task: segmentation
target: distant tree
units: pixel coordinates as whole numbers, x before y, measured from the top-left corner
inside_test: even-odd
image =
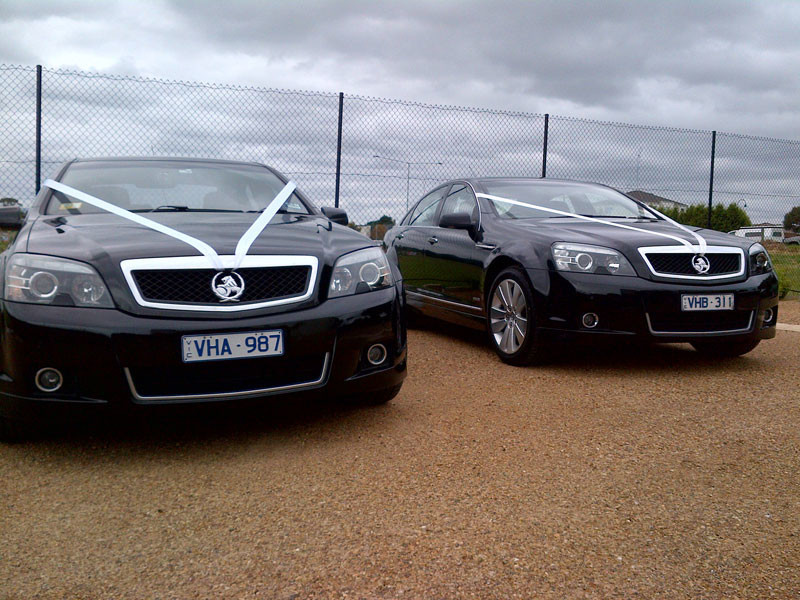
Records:
[[[360,228],[355,222],[351,221],[348,223],[348,227],[352,229],[360,232]]]
[[[711,210],[711,229],[723,232],[732,231],[752,224],[746,212],[737,203],[732,203],[725,207],[719,203]],[[682,209],[678,207],[660,210],[663,214],[684,225],[704,228],[708,227],[708,207],[703,205],[691,205]]]
[[[796,206],[791,209],[784,217],[783,223],[784,229],[797,232],[800,232],[800,206]]]
[[[392,227],[395,225],[395,221],[392,217],[387,215],[382,215],[379,219],[372,221],[368,222],[367,225],[386,225],[387,229]]]

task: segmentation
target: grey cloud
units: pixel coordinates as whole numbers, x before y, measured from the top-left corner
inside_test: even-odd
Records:
[[[409,187],[412,200],[442,178],[475,174],[538,175],[541,164],[542,117],[387,103],[352,97],[352,93],[437,103],[556,113],[607,120],[800,138],[798,80],[793,75],[800,52],[800,4],[789,2],[492,2],[226,2],[165,0],[141,4],[81,2],[11,2],[1,6],[2,23],[19,22],[0,42],[0,63],[14,61],[89,69],[81,60],[102,60],[109,73],[346,92],[342,191],[347,203],[367,220],[387,211],[397,217],[405,203],[406,165],[373,159],[375,154],[411,161],[444,163],[412,167]],[[58,75],[45,72],[45,152],[47,161],[87,154],[152,154],[214,156],[266,161],[294,175],[319,204],[331,203],[335,157],[336,96],[330,95],[283,95],[273,92]],[[554,118],[551,122],[549,175],[600,180],[627,190],[639,186],[685,202],[702,202],[707,181],[711,133],[629,128]],[[791,197],[797,170],[797,147],[749,140],[735,143],[720,136],[718,193],[733,200],[738,192]],[[24,93],[1,96],[9,102],[25,102],[24,116],[9,103],[0,109],[14,134],[0,141],[0,153],[25,155],[30,135],[30,84]],[[35,30],[53,16],[73,19],[84,28],[80,41],[67,37],[47,55],[18,32]],[[19,189],[29,190],[27,167]]]

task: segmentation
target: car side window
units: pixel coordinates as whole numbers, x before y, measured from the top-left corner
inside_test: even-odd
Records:
[[[477,202],[469,186],[461,184],[457,184],[452,186],[451,190],[444,201],[441,216],[448,214],[456,214],[461,213],[470,214],[476,222],[478,218],[478,207]]]
[[[426,196],[419,202],[412,213],[407,225],[412,226],[429,226],[433,225],[436,214],[444,189],[445,188],[439,188]]]

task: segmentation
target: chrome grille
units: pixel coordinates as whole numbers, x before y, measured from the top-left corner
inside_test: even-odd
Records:
[[[211,282],[217,272],[213,269],[196,269],[186,270],[170,269],[168,270],[143,270],[133,271],[133,276],[143,298],[149,301],[177,303],[219,304],[220,300],[213,292]],[[235,271],[241,275],[245,283],[245,289],[238,303],[255,302],[286,298],[302,295],[306,290],[311,269],[309,265],[295,266],[265,267],[255,268],[241,268]]]
[[[216,362],[192,363],[159,367],[136,367],[124,368],[131,393],[137,402],[190,401],[214,399],[254,397],[284,391],[315,387],[321,384],[327,375],[330,363],[330,353],[303,356],[258,358]]]
[[[754,311],[734,310],[730,311],[708,312],[704,311],[692,312],[650,312],[646,313],[648,325],[651,333],[655,335],[696,335],[720,333],[747,332],[751,329],[754,315]]]
[[[240,259],[230,255],[220,255],[223,271],[214,270],[205,256],[189,256],[128,259],[119,263],[135,301],[141,306],[151,308],[184,311],[225,313],[250,310],[302,302],[314,296],[319,265],[319,260],[314,256],[292,255],[248,255]],[[244,287],[241,294],[226,301],[216,295],[211,287],[214,277],[225,282],[225,275],[235,270],[234,280],[243,279]]]
[[[715,281],[739,277],[745,274],[745,252],[740,248],[724,246],[708,246],[702,254],[698,246],[691,248],[683,246],[658,246],[638,248],[652,274],[665,278],[700,281]],[[701,273],[694,268],[693,261],[700,254],[708,260],[709,268],[707,272]]]
[[[692,265],[692,260],[695,254],[680,254],[651,253],[647,256],[656,272],[667,274],[699,275]],[[710,269],[704,276],[737,273],[740,269],[741,256],[737,254],[708,253],[704,255],[710,263]]]

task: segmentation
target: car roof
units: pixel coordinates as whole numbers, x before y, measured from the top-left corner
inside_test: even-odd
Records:
[[[528,182],[542,185],[557,184],[568,184],[592,186],[603,185],[599,183],[595,182],[567,179],[547,178],[537,177],[468,177],[470,178],[458,179],[458,181],[465,181],[479,184],[488,183],[515,183]]]
[[[517,183],[530,183],[543,186],[556,185],[566,185],[591,188],[592,187],[599,187],[611,189],[615,191],[620,191],[608,185],[596,182],[567,179],[552,178],[530,177],[476,177],[454,178],[440,185],[446,186],[456,182],[465,182],[469,184],[474,188],[485,190],[492,184]]]
[[[112,162],[180,162],[195,163],[226,164],[264,166],[263,164],[253,161],[240,161],[225,159],[202,158],[190,157],[160,156],[114,156],[112,157],[91,157],[75,158],[68,162],[73,163]]]

